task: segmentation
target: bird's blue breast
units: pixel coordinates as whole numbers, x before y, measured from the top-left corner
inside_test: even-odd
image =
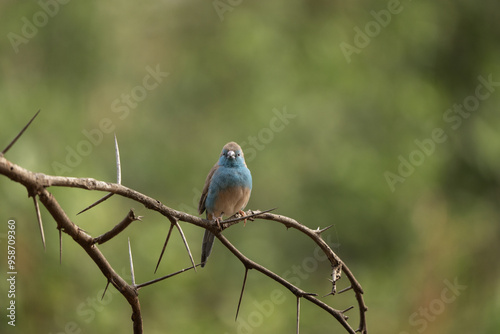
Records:
[[[212,177],[208,191],[205,206],[206,204],[207,211],[213,211],[216,203],[219,192],[231,188],[243,188],[252,189],[252,179],[250,171],[245,165],[230,167],[222,166],[220,165]]]

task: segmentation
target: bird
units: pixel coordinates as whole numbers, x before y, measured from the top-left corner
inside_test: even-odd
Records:
[[[218,160],[207,175],[198,207],[198,211],[201,216],[206,209],[206,216],[207,220],[215,221],[219,227],[222,220],[223,216],[230,217],[238,213],[242,216],[246,216],[243,210],[249,201],[252,188],[252,178],[251,173],[246,164],[242,148],[235,142],[230,142],[225,144]],[[205,266],[208,257],[212,250],[215,235],[208,230],[205,230],[202,246],[201,263],[201,267]]]

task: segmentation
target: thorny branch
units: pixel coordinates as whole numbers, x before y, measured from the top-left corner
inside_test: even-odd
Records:
[[[241,261],[245,268],[244,282],[238,304],[237,316],[242,299],[248,271],[254,269],[277,282],[292,292],[297,297],[297,333],[299,333],[300,299],[304,298],[329,313],[350,333],[368,333],[365,315],[367,308],[363,299],[363,289],[349,269],[322,238],[321,234],[330,227],[313,230],[291,218],[266,211],[247,211],[246,217],[232,218],[221,223],[222,231],[213,222],[173,209],[150,197],[127,187],[121,185],[121,177],[118,147],[115,136],[117,163],[117,183],[110,183],[89,178],[79,178],[48,175],[27,170],[7,160],[4,155],[19,138],[36,116],[38,112],[8,146],[0,154],[0,173],[25,187],[34,201],[43,244],[45,241],[43,228],[39,212],[37,197],[56,221],[58,230],[67,234],[83,248],[96,264],[109,282],[121,293],[131,306],[134,333],[143,333],[141,310],[138,295],[139,288],[150,285],[197,267],[200,264],[195,264],[179,222],[186,222],[209,230]],[[121,232],[134,221],[141,219],[131,209],[126,217],[112,229],[100,236],[94,238],[74,224],[55,198],[46,188],[51,187],[67,187],[108,192],[107,198],[113,194],[128,198],[142,204],[148,209],[156,211],[170,220],[171,227],[161,254],[166,248],[173,226],[178,228],[191,260],[192,266],[171,274],[145,283],[136,284],[134,279],[132,284],[127,283],[111,266],[97,246],[109,240]],[[353,290],[358,306],[360,320],[358,328],[354,330],[347,321],[345,313],[355,306],[352,306],[342,311],[333,308],[318,298],[316,294],[304,291],[273,272],[248,258],[235,247],[230,242],[221,232],[224,230],[246,218],[270,220],[282,224],[287,228],[296,229],[307,236],[320,247],[331,263],[332,271],[332,290],[325,296],[337,294],[336,283],[343,271],[351,285],[337,293]],[[132,278],[134,276],[131,250],[129,249]],[[161,255],[157,267],[161,259]]]

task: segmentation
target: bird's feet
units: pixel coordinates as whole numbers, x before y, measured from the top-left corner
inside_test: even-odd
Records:
[[[222,214],[220,217],[216,217],[215,220],[220,231],[222,231],[222,225],[221,227],[222,218]]]
[[[246,216],[245,212],[241,210],[238,212],[241,216],[242,217],[244,217]],[[244,228],[246,225],[247,219],[245,218],[244,221]]]

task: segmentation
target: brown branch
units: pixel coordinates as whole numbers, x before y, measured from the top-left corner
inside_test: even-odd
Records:
[[[40,200],[65,233],[71,236],[86,252],[96,264],[103,274],[126,299],[133,309],[132,317],[134,324],[134,333],[142,333],[142,319],[139,301],[136,289],[123,280],[121,276],[116,273],[107,260],[94,243],[92,237],[82,230],[71,221],[52,194],[42,187],[38,187],[39,196]]]
[[[59,228],[73,238],[89,255],[100,269],[104,275],[126,299],[132,307],[134,326],[134,333],[142,333],[142,321],[139,301],[137,293],[137,286],[129,285],[114,271],[95,244],[95,239],[80,229],[71,221],[47,188],[52,187],[69,187],[108,192],[129,198],[142,204],[147,208],[158,212],[168,218],[170,222],[178,227],[191,259],[194,268],[194,262],[185,238],[177,221],[183,221],[210,230],[244,265],[246,270],[255,269],[288,289],[298,298],[304,298],[321,308],[336,318],[349,333],[356,333],[347,322],[343,311],[336,310],[317,298],[317,294],[308,293],[293,285],[275,273],[249,259],[231,244],[221,233],[216,224],[210,221],[169,208],[157,200],[119,184],[100,181],[90,178],[81,178],[54,176],[31,172],[7,160],[0,154],[0,173],[25,186],[30,194],[38,195],[40,200],[57,222]],[[312,230],[291,218],[266,212],[250,211],[246,214],[255,218],[274,221],[295,229],[306,235],[316,243],[329,259],[332,269],[332,294],[336,293],[335,285],[342,271],[349,280],[357,301],[360,314],[360,322],[357,331],[367,333],[365,313],[367,309],[362,296],[363,292],[362,288],[348,268],[322,238],[321,234],[325,229]],[[221,222],[224,229],[236,223],[234,220]],[[243,216],[235,220],[244,220]]]
[[[140,216],[135,216],[135,212],[131,209],[128,213],[126,217],[119,223],[109,231],[93,239],[93,243],[102,244],[108,241],[119,234],[120,233],[126,228],[134,221],[140,221],[142,217]]]
[[[266,276],[274,280],[292,292],[297,298],[303,297],[323,309],[337,319],[337,320],[350,334],[355,334],[355,332],[347,322],[342,312],[333,308],[316,298],[316,294],[306,292],[292,284],[280,276],[259,264],[251,260],[244,255],[225,238],[220,232],[216,232],[215,235],[223,244],[227,248],[244,264],[246,269],[254,269],[260,272]]]
[[[334,294],[336,281],[340,278],[340,269],[346,276],[350,282],[357,301],[360,317],[360,323],[358,328],[356,331],[365,334],[367,333],[366,315],[365,314],[368,309],[364,302],[363,295],[364,292],[361,286],[350,270],[333,251],[321,237],[321,232],[324,230],[313,230],[299,223],[291,218],[279,215],[269,214],[271,213],[266,213],[256,217],[260,219],[271,220],[279,222],[283,224],[288,228],[290,227],[298,230],[305,234],[315,241],[317,244],[327,256],[331,263],[334,274],[332,280],[332,294]]]

